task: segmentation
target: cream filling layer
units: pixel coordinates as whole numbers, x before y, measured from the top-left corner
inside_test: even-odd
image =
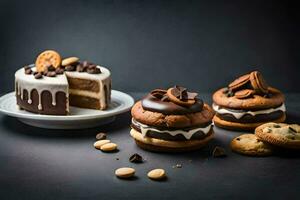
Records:
[[[243,117],[244,115],[249,114],[253,116],[261,114],[268,114],[273,112],[280,111],[285,112],[286,110],[285,104],[284,103],[280,106],[275,108],[263,109],[265,110],[249,111],[235,112],[231,110],[229,110],[225,108],[220,108],[220,106],[214,103],[213,102],[212,108],[219,114],[229,114],[233,115],[236,119],[239,119]]]
[[[212,124],[209,125],[205,127],[201,128],[197,128],[186,131],[182,130],[176,130],[172,131],[168,130],[160,130],[149,126],[136,121],[132,119],[132,123],[137,126],[141,129],[141,133],[143,137],[146,137],[147,132],[149,131],[153,131],[161,133],[167,133],[173,136],[175,136],[179,134],[183,135],[187,140],[191,139],[191,138],[196,132],[201,131],[206,135],[208,134],[212,127]]]

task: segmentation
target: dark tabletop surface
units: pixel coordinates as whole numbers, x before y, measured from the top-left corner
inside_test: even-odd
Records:
[[[129,135],[130,113],[120,115],[112,124],[97,128],[82,130],[50,130],[32,127],[21,123],[17,119],[0,115],[0,199],[133,199],[238,199],[270,199],[294,199],[299,198],[300,192],[299,188],[300,180],[300,153],[285,151],[278,155],[264,158],[246,157],[231,152],[228,146],[231,139],[241,133],[215,128],[215,138],[208,147],[198,151],[188,153],[172,154],[147,152],[139,149]],[[95,136],[100,131],[108,132],[108,138],[119,145],[120,152],[115,153],[103,153],[93,148]],[[287,94],[288,122],[300,123],[300,94]],[[114,169],[126,166],[136,168],[136,178],[132,180],[120,180],[114,176]],[[153,168],[164,168],[168,176],[168,180],[161,182],[156,182],[148,179],[146,173]],[[216,145],[224,147],[229,155],[225,158],[213,158],[210,153]],[[134,153],[140,153],[147,161],[141,164],[133,164],[128,161],[129,156]],[[138,93],[131,93],[136,100],[144,94]],[[204,100],[210,102],[210,95],[202,95]],[[177,164],[181,164],[183,168],[171,168]]]

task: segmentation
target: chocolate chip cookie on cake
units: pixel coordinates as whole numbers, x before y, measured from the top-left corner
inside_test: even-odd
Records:
[[[214,113],[210,106],[205,103],[200,99],[197,98],[197,93],[188,92],[186,88],[175,86],[167,90],[159,89],[154,90],[144,98],[136,103],[133,107],[131,111],[132,116],[131,135],[134,138],[137,145],[144,149],[152,151],[162,151],[173,152],[188,151],[198,149],[207,144],[213,137],[213,133],[212,120]]]
[[[34,113],[56,115],[65,115],[69,113],[69,105],[85,108],[96,109],[103,110],[107,108],[110,102],[111,88],[111,81],[110,72],[108,69],[86,61],[80,62],[78,57],[72,57],[64,59],[55,51],[51,50],[48,50],[43,52],[38,56],[34,65],[26,66],[18,70],[15,74],[15,87],[17,104],[20,108]]]
[[[277,88],[269,87],[259,71],[254,71],[244,75],[235,80],[226,87],[218,90],[213,95],[213,109],[215,110],[216,114],[213,119],[215,125],[222,128],[234,130],[254,130],[258,126],[267,122],[283,122],[286,118],[286,110],[284,102],[284,96]]]

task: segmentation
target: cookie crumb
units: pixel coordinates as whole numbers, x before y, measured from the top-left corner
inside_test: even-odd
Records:
[[[224,148],[217,146],[216,146],[213,151],[213,157],[217,158],[220,157],[226,157],[227,156]]]
[[[180,164],[176,164],[176,168],[182,168],[182,165]]]

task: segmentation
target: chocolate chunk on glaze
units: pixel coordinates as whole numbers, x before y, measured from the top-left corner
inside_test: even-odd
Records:
[[[162,113],[166,115],[183,115],[191,113],[200,112],[202,111],[203,106],[203,102],[202,100],[198,100],[196,103],[189,107],[182,106],[169,101],[162,101],[154,96],[150,94],[143,99],[142,100],[142,106],[144,110],[149,110],[149,111]]]

